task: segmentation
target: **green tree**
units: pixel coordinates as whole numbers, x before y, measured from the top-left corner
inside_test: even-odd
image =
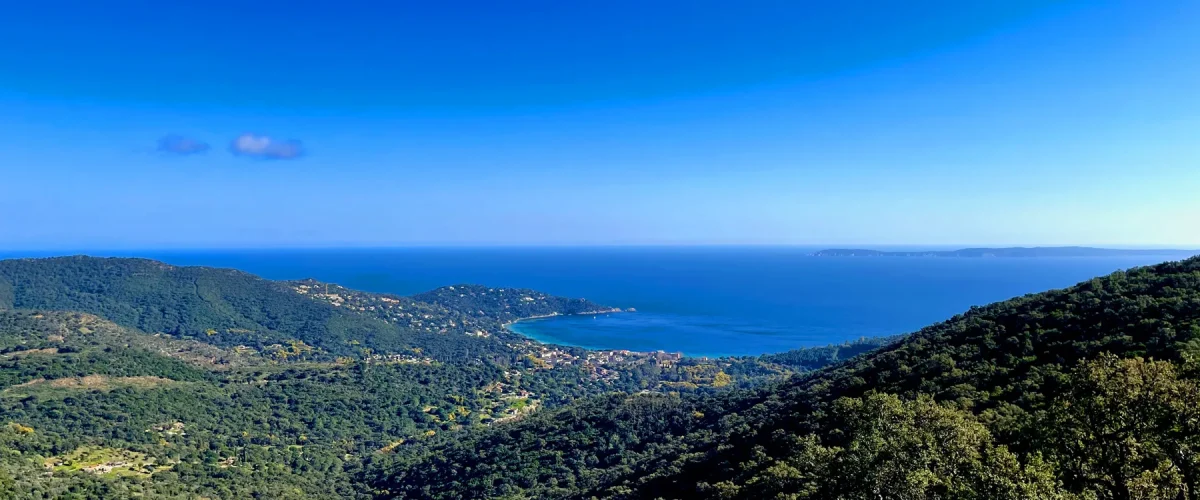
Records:
[[[847,445],[838,452],[830,471],[836,483],[832,496],[850,499],[1046,499],[1063,497],[1049,470],[1039,459],[1023,467],[1006,447],[995,445],[987,429],[970,413],[946,407],[923,395],[912,401],[904,401],[893,395],[873,394],[862,399],[844,398],[835,403],[833,412],[842,425],[836,426],[846,435]]]
[[[970,413],[943,406],[926,395],[910,402],[889,394],[873,394],[863,398],[843,398],[834,403],[827,429],[826,446],[814,435],[791,439],[793,453],[783,460],[767,461],[743,487],[724,482],[701,489],[716,498],[770,498],[793,500],[828,498],[873,500],[992,499],[1056,499],[1065,497],[1050,467],[1037,456],[1024,466],[1003,446],[996,446],[986,428]]]
[[[1197,499],[1197,479],[1200,475],[1200,392],[1195,381],[1180,378],[1174,365],[1168,362],[1145,360],[1141,358],[1123,359],[1106,354],[1082,364],[1072,373],[1068,392],[1053,407],[1044,423],[1044,431],[1052,441],[1056,459],[1063,468],[1067,479],[1095,492],[1097,496],[1116,500],[1139,499]]]

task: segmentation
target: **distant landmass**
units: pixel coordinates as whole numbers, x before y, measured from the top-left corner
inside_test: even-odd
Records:
[[[1200,255],[1200,250],[1170,249],[1118,249],[1072,246],[1064,247],[1017,247],[995,248],[968,248],[955,250],[937,251],[884,251],[865,249],[825,249],[810,254],[818,257],[957,257],[961,258],[1022,257],[1099,257],[1156,255],[1173,256],[1183,256]]]

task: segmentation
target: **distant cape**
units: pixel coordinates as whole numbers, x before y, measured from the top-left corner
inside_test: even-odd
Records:
[[[810,254],[819,257],[953,257],[964,258],[1019,257],[1096,257],[1157,255],[1187,257],[1185,256],[1200,255],[1200,250],[1170,249],[1118,249],[1072,246],[1064,247],[1018,247],[996,248],[970,248],[941,251],[884,251],[865,249],[825,249]]]

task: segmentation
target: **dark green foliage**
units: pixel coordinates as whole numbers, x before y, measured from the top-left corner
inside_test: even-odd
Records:
[[[667,355],[623,354],[620,361],[593,359],[586,349],[541,347],[506,331],[503,325],[519,318],[610,310],[585,300],[557,298],[530,290],[457,285],[412,297],[372,294],[314,281],[272,282],[232,270],[175,267],[147,260],[72,258],[0,261],[0,279],[16,307],[25,308],[0,313],[0,423],[8,430],[0,491],[47,497],[296,497],[351,497],[370,493],[357,485],[364,459],[411,460],[424,441],[459,440],[489,426],[530,415],[536,421],[551,413],[533,411],[613,391],[661,390],[702,392],[784,378],[793,368],[757,358],[714,360],[680,359]],[[635,456],[651,455],[700,422],[691,411],[671,409],[677,396],[637,396],[593,424],[593,434],[622,428],[603,460],[633,464]],[[143,457],[139,471],[96,475],[78,469],[86,464],[61,465],[46,477],[43,460],[72,461],[72,454]],[[539,481],[550,481],[575,465],[547,465]],[[536,449],[576,446],[569,438]],[[579,478],[579,485],[603,485],[603,478]],[[676,414],[666,427],[658,425],[665,410]],[[808,367],[837,357],[827,356],[805,363]]]
[[[64,257],[51,259],[21,259],[0,261],[0,277],[13,284],[14,306],[18,308],[80,311],[95,314],[121,325],[148,332],[200,338],[217,345],[244,345],[259,346],[296,339],[335,353],[352,351],[345,341],[370,337],[381,348],[402,349],[405,345],[395,329],[375,319],[358,316],[348,317],[331,306],[287,291],[279,284],[235,270],[194,267],[177,267],[153,261],[137,259],[106,259],[87,257]]]
[[[528,289],[510,288],[492,288],[476,285],[455,285],[440,288],[410,297],[415,301],[440,305],[452,310],[479,313],[506,321],[510,321],[518,319],[559,314],[580,314],[598,312],[610,312],[612,308],[602,306],[584,299],[577,299],[558,297]]]
[[[0,282],[12,283],[13,305],[84,310],[91,313],[15,310],[0,315],[0,495],[52,498],[198,497],[671,498],[903,499],[998,498],[1194,499],[1200,470],[1200,389],[1200,258],[1121,272],[1072,287],[982,307],[899,339],[875,339],[759,357],[710,360],[632,353],[615,362],[609,354],[536,345],[503,330],[502,324],[522,317],[590,312],[601,306],[528,291],[456,285],[413,297],[370,294],[310,281],[271,282],[233,271],[172,267],[144,260],[70,258],[0,262]],[[83,454],[139,460],[123,473],[83,472]]]
[[[703,415],[688,427],[666,426],[669,443],[645,453],[627,452],[620,463],[605,461],[607,444],[617,439],[640,443],[651,437],[608,425],[597,435],[586,422],[620,412],[622,401],[608,400],[570,408],[466,441],[445,443],[397,466],[382,463],[372,477],[380,489],[430,493],[443,498],[469,498],[480,494],[519,492],[530,497],[697,498],[760,498],[778,494],[782,498],[941,498],[1093,495],[1102,498],[1177,498],[1190,464],[1200,459],[1191,443],[1197,435],[1189,420],[1170,417],[1154,431],[1173,438],[1155,449],[1165,457],[1174,448],[1175,461],[1143,460],[1120,476],[1141,486],[1143,495],[1119,496],[1100,479],[1072,471],[1089,449],[1069,450],[1060,445],[1050,418],[1065,399],[1079,393],[1078,363],[1110,353],[1121,358],[1149,357],[1178,367],[1194,356],[1200,333],[1200,258],[1115,273],[1066,289],[1023,297],[982,307],[915,333],[895,343],[840,364],[759,389],[679,400],[666,416],[693,409]],[[914,462],[911,469],[887,472],[890,461],[874,462],[860,453],[866,445],[895,457],[921,429],[896,427],[897,435],[864,433],[845,405],[862,405],[880,392],[919,401],[923,412],[942,413],[975,438],[979,464],[968,467],[976,477],[1007,477],[1008,487],[969,482],[959,491],[946,481],[963,475],[931,462]],[[831,478],[905,477],[923,467],[935,467],[925,478],[938,487],[883,494],[854,493],[858,483],[840,485]],[[578,488],[565,490],[541,477],[547,454],[571,453],[560,476],[574,481]],[[845,467],[850,457],[867,461],[866,468],[822,475],[823,466]],[[1158,407],[1187,407],[1191,397],[1175,389]],[[466,447],[484,441],[490,450],[483,465]],[[1123,392],[1134,383],[1129,377],[1113,384]],[[1065,428],[1082,428],[1079,416]],[[1102,434],[1094,437],[1107,443],[1116,437]],[[451,471],[440,478],[425,471]],[[879,443],[879,438],[898,439],[893,444]],[[764,484],[784,485],[774,490],[761,488]],[[1148,430],[1134,439],[1152,439]],[[455,457],[450,469],[443,457]],[[531,440],[548,447],[530,447]]]
[[[547,405],[602,392],[603,384],[578,381],[581,373],[548,369],[517,374],[487,363],[456,365],[425,361],[313,363],[212,363],[228,353],[199,358],[186,341],[164,339],[131,331],[85,314],[17,311],[0,314],[0,423],[11,442],[6,462],[0,463],[0,498],[7,491],[44,492],[48,498],[75,492],[83,498],[102,496],[121,498],[139,491],[153,496],[278,497],[356,497],[353,478],[362,459],[395,442],[427,440],[433,434],[480,426],[504,416],[513,402],[535,398]],[[40,457],[62,456],[87,447],[123,450],[143,454],[168,467],[151,475],[100,475],[57,470],[52,478],[42,477]],[[80,378],[79,383],[57,384]]]
[[[416,347],[435,359],[463,362],[479,358],[507,364],[520,356],[501,342],[464,335],[446,335],[477,330],[506,335],[500,325],[524,317],[552,314],[570,314],[607,308],[583,300],[554,297],[528,290],[512,289],[492,290],[482,287],[447,287],[420,295],[414,299],[353,291],[312,281],[273,282],[236,270],[199,267],[177,267],[150,260],[77,256],[45,259],[17,259],[0,261],[0,310],[9,302],[14,308],[86,312],[141,331],[195,339],[224,348],[245,345],[260,351],[274,344],[284,345],[297,340],[317,349],[300,357],[325,360],[339,355],[360,356],[365,348],[377,353],[404,353]],[[402,308],[400,315],[384,312],[385,297]],[[297,285],[310,285],[312,293],[298,293]],[[325,290],[337,296],[336,300],[317,295]]]
[[[800,370],[810,370],[825,366],[869,352],[900,340],[902,336],[892,336],[890,337],[864,338],[838,345],[798,349],[782,353],[766,355],[759,357],[762,361],[786,366]]]
[[[1064,474],[1078,481],[1099,485],[1098,494],[1113,498],[1196,498],[1200,479],[1200,388],[1194,380],[1180,378],[1177,368],[1170,362],[1145,360],[1141,358],[1123,359],[1107,355],[1081,365],[1072,375],[1067,393],[1057,400],[1049,412],[1042,415],[1040,425],[1049,455],[1057,462]]]
[[[833,404],[825,434],[779,436],[791,449],[790,455],[777,459],[764,459],[769,465],[757,465],[761,471],[743,484],[729,481],[712,484],[703,481],[697,485],[702,494],[760,498],[935,499],[1021,500],[1063,498],[1051,470],[1040,462],[1023,467],[1005,447],[995,445],[985,426],[979,423],[973,414],[940,405],[927,395],[907,402],[894,395],[873,394],[863,398],[841,398]]]
[[[57,355],[32,355],[16,356],[9,359],[0,358],[0,389],[38,379],[58,379],[91,375],[102,375],[118,377],[154,376],[180,381],[198,381],[207,379],[207,372],[193,367],[175,359],[167,358],[137,349],[110,349],[104,350],[91,350],[79,353],[61,353]]]
[[[491,432],[449,436],[428,446],[403,450],[398,454],[375,457],[371,470],[378,474],[395,473],[371,478],[371,482],[388,494],[410,497],[465,498],[490,498],[523,493],[535,496],[567,496],[601,486],[624,471],[631,471],[642,460],[670,454],[680,446],[679,438],[699,427],[705,415],[697,413],[695,401],[672,396],[619,394],[581,402],[556,412],[545,412]]]
[[[658,380],[623,372],[615,379],[598,378],[581,364],[542,368],[503,367],[485,362],[443,363],[412,355],[331,362],[279,362],[254,354],[237,354],[205,343],[161,335],[148,335],[84,313],[16,310],[0,313],[0,423],[14,440],[0,464],[0,491],[48,497],[121,498],[139,494],[155,497],[351,497],[368,494],[355,485],[364,459],[405,455],[417,443],[467,434],[499,421],[515,419],[537,407],[552,407],[616,389],[637,390]],[[114,454],[136,453],[162,466],[133,473],[94,474],[60,467],[45,477],[43,459],[65,460],[82,449]],[[663,369],[672,378],[697,367],[716,372],[720,368],[688,360]],[[627,419],[638,428],[649,420]]]
[[[922,330],[896,344],[835,367],[795,378],[786,384],[745,398],[731,411],[737,415],[722,424],[716,441],[697,443],[697,448],[716,451],[716,456],[682,465],[684,477],[745,478],[747,473],[735,465],[749,462],[758,446],[770,456],[784,456],[788,450],[769,438],[774,432],[803,433],[830,425],[821,418],[838,397],[860,397],[870,391],[907,395],[925,394],[979,414],[999,441],[1023,453],[1041,448],[1029,426],[1037,414],[1046,410],[1051,398],[1064,392],[1068,374],[1078,361],[1108,352],[1123,356],[1149,356],[1164,360],[1180,360],[1180,347],[1200,335],[1200,258],[1117,273],[1067,289],[1032,295],[983,307]],[[649,487],[667,487],[680,481],[665,476],[640,478]],[[713,448],[719,442],[739,444],[725,449]],[[1084,489],[1086,484],[1068,484],[1073,489]]]
[[[12,309],[14,304],[14,292],[12,284],[7,280],[0,276],[0,310]]]

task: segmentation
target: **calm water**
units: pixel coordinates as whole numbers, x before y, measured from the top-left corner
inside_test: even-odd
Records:
[[[796,248],[628,248],[620,249],[441,249],[177,252],[124,252],[180,265],[202,265],[237,268],[272,279],[314,278],[364,290],[408,294],[457,283],[476,283],[499,287],[528,287],[560,295],[587,298],[607,305],[638,308],[638,313],[551,319],[518,323],[514,329],[537,340],[595,348],[678,351],[691,355],[753,355],[874,336],[909,332],[981,304],[1068,285],[1120,269],[1167,260],[1173,257],[986,259],[915,258],[817,258],[804,255],[814,249]]]

